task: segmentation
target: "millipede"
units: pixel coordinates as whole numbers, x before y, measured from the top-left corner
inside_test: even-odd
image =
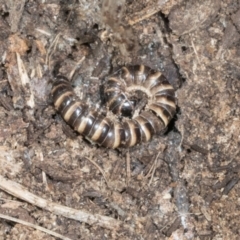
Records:
[[[140,143],[149,141],[153,135],[158,133],[165,129],[175,114],[176,110],[176,101],[174,89],[163,74],[148,67],[143,65],[132,66],[124,67],[107,78],[103,87],[107,110],[111,111],[115,115],[113,117],[103,113],[98,109],[89,106],[84,102],[78,99],[70,83],[66,77],[59,76],[53,84],[51,93],[54,105],[56,109],[67,123],[76,131],[88,139],[104,147],[113,149],[123,147],[123,148],[130,147]],[[140,101],[133,95],[139,92],[146,96],[147,102],[145,106],[141,109],[136,109],[137,102]]]

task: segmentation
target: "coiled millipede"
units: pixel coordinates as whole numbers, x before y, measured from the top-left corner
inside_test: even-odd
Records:
[[[63,77],[59,77],[53,84],[51,93],[56,110],[60,113],[63,118],[73,129],[92,141],[103,147],[109,148],[130,147],[142,142],[146,142],[150,140],[153,135],[163,130],[168,124],[173,117],[176,111],[175,92],[173,88],[161,72],[152,70],[148,67],[141,65],[136,66],[124,67],[110,77],[106,79],[104,90],[106,100],[107,108],[118,116],[113,117],[102,114],[99,110],[91,108],[85,103],[77,98],[69,81]],[[141,92],[147,96],[147,103],[145,107],[141,109],[139,115],[135,109],[135,103],[130,94]],[[132,118],[128,118],[131,114]]]

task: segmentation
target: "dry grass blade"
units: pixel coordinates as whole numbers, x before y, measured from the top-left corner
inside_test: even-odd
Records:
[[[47,53],[46,57],[45,62],[49,67],[50,69],[50,62],[52,54],[54,53],[58,42],[61,35],[59,32],[55,37],[53,41],[51,43],[47,51]]]
[[[74,74],[76,71],[81,65],[85,59],[85,56],[83,56],[76,64],[75,66],[70,73],[68,77],[70,79],[72,79]]]
[[[157,167],[157,161],[161,152],[159,152],[154,160],[154,161],[150,169],[145,177],[145,179],[149,178],[149,176],[151,176],[150,180],[148,184],[150,186],[153,180],[154,175]]]
[[[102,174],[104,179],[105,179],[107,185],[109,186],[107,178],[105,175],[105,173],[103,169],[95,162],[89,158],[85,157],[86,159],[87,160],[93,164],[101,173]]]

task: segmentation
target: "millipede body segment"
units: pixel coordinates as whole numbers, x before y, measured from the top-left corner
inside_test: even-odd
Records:
[[[51,91],[54,105],[57,110],[68,124],[73,127],[73,129],[89,139],[104,147],[109,148],[130,147],[142,142],[149,141],[153,135],[163,130],[168,124],[173,117],[176,111],[175,92],[173,88],[166,79],[159,71],[155,71],[142,65],[137,66],[123,67],[122,69],[106,79],[104,91],[107,106],[110,111],[117,115],[114,119],[103,114],[99,110],[91,108],[85,103],[78,99],[69,81],[63,77],[59,77],[54,83]],[[147,97],[147,105],[137,114],[135,110],[136,103],[130,96],[137,92],[143,92]]]

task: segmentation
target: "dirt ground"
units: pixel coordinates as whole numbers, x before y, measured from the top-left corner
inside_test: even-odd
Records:
[[[239,239],[240,233],[240,29],[240,2],[235,0],[120,0],[78,0],[63,1],[27,0],[11,1],[0,0],[0,54],[1,58],[0,81],[0,239],[168,239],[230,240]],[[120,66],[142,64],[163,72],[176,91],[178,110],[164,135],[157,135],[149,142],[125,149],[106,149],[88,141],[73,131],[55,111],[50,94],[52,82],[57,73],[70,78],[80,99],[93,106],[103,107],[101,90],[105,77]]]

